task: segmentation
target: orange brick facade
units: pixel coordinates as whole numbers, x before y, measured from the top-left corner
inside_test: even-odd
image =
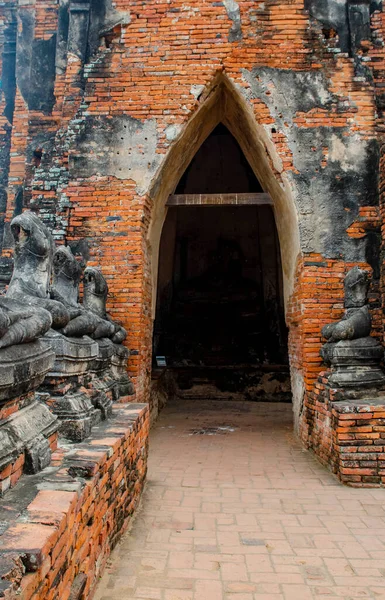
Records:
[[[54,455],[49,475],[43,471],[28,482],[28,493],[23,490],[10,490],[7,501],[15,508],[8,512],[8,527],[2,538],[2,551],[0,559],[1,579],[1,597],[12,600],[17,598],[38,600],[47,600],[91,597],[112,549],[131,521],[132,516],[138,505],[146,476],[148,444],[149,416],[148,408],[144,405],[116,406],[113,419],[103,424],[91,439],[76,448],[60,445]]]
[[[202,142],[218,122],[224,122],[239,142],[264,190],[272,195],[281,247],[296,424],[323,365],[319,356],[322,324],[338,319],[343,311],[343,276],[355,263],[375,271],[371,293],[375,336],[383,337],[383,284],[380,278],[380,249],[383,224],[383,188],[380,177],[383,124],[384,48],[385,16],[380,3],[345,2],[368,10],[370,28],[344,41],[344,29],[328,23],[321,5],[307,0],[218,2],[199,0],[186,3],[179,0],[144,2],[117,0],[114,4],[71,6],[62,12],[56,3],[36,1],[21,7],[16,17],[12,2],[3,4],[4,32],[14,21],[18,26],[15,101],[12,126],[4,115],[0,117],[1,131],[10,148],[3,163],[7,171],[3,209],[5,221],[4,256],[10,255],[6,223],[24,207],[33,207],[52,228],[57,241],[83,249],[92,264],[102,267],[110,286],[109,311],[128,329],[129,371],[135,382],[137,401],[148,401],[151,366],[151,345],[159,242],[167,199]],[[40,74],[35,62],[52,42],[57,62]]]

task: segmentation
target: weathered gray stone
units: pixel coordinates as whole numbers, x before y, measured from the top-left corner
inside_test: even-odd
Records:
[[[53,282],[51,290],[51,298],[61,302],[67,309],[70,315],[70,322],[60,331],[65,335],[71,337],[77,337],[85,335],[92,335],[97,328],[98,322],[93,313],[85,310],[78,301],[79,291],[79,285],[83,270],[82,264],[77,261],[70,248],[65,246],[61,246],[56,249],[53,259]]]
[[[72,441],[82,441],[89,436],[93,425],[100,421],[100,415],[98,415],[90,399],[84,392],[75,390],[80,386],[76,386],[74,390],[69,391],[63,395],[58,395],[54,396],[47,393],[41,393],[40,397],[42,401],[46,401],[50,407],[52,412],[59,418],[60,422],[59,432],[64,437]]]
[[[57,431],[58,427],[57,417],[53,415],[47,407],[33,398],[29,404],[14,413],[6,419],[0,421],[0,470],[11,463],[22,453],[26,451],[26,463],[25,468],[28,473],[35,473],[49,465],[51,457],[51,453],[49,449],[48,438]]]
[[[0,300],[0,348],[4,348],[15,345],[31,342],[48,331],[52,323],[52,318],[49,312],[42,308],[36,307],[30,307],[10,298],[1,297]]]
[[[87,336],[69,338],[58,332],[51,330],[45,337],[55,354],[55,362],[47,376],[41,389],[43,393],[41,397],[49,406],[52,412],[60,418],[60,433],[72,441],[81,441],[90,434],[92,425],[95,421],[95,409],[90,397],[84,390],[90,378],[87,374],[97,358],[99,349],[97,343]]]
[[[120,344],[114,344],[114,353],[111,359],[111,371],[114,378],[118,383],[120,397],[130,396],[130,395],[134,394],[134,387],[132,382],[127,373],[127,364],[130,353],[129,349]]]
[[[115,325],[107,319],[106,308],[106,301],[108,293],[108,286],[100,270],[92,267],[86,267],[84,274],[84,295],[83,304],[86,309],[98,317],[98,325],[93,335],[94,339],[105,338],[113,338],[116,330]]]
[[[355,388],[371,388],[385,386],[385,376],[380,366],[383,355],[382,345],[375,339],[370,337],[371,327],[371,316],[367,304],[367,296],[369,288],[369,279],[368,272],[357,267],[353,267],[347,274],[344,281],[345,297],[345,313],[341,320],[336,323],[329,324],[323,327],[322,334],[328,341],[322,348],[320,353],[325,362],[331,366],[331,373],[328,379],[330,384],[338,387]]]
[[[53,367],[55,356],[49,344],[37,339],[48,331],[51,326],[65,323],[67,318],[66,308],[58,303],[52,303],[46,298],[50,275],[52,240],[48,231],[36,216],[28,212],[12,220],[12,231],[16,242],[15,253],[15,267],[6,297],[0,298],[0,403],[4,404],[14,399],[14,408],[18,409],[7,418],[0,421],[0,468],[12,463],[24,453],[24,471],[34,473],[49,465],[51,457],[50,444],[48,438],[58,430],[57,419],[46,406],[38,402],[32,392],[42,383],[48,371]]]
[[[53,284],[51,290],[51,298],[62,303],[68,311],[71,320],[58,332],[52,330],[45,336],[56,355],[55,363],[44,382],[42,398],[47,402],[51,409],[60,419],[60,434],[73,441],[81,441],[90,435],[93,424],[110,415],[112,408],[112,400],[104,393],[102,381],[95,385],[95,375],[91,375],[99,354],[99,345],[86,334],[93,335],[102,320],[96,315],[78,303],[79,287],[83,267],[76,259],[69,248],[62,246],[55,251],[53,259]],[[114,327],[108,324],[112,333]]]
[[[116,400],[121,396],[133,395],[133,387],[126,370],[129,351],[121,344],[127,336],[126,330],[117,323],[113,322],[108,316],[106,310],[106,303],[108,292],[108,285],[100,270],[89,266],[85,270],[84,279],[84,306],[100,318],[100,324],[93,336],[98,341],[99,353],[92,369],[95,374],[95,388],[106,393],[112,400]]]
[[[28,306],[43,308],[50,312],[52,319],[52,326],[56,329],[65,327],[70,319],[68,311],[62,303],[48,298],[49,285],[51,276],[54,245],[52,237],[48,229],[36,215],[29,210],[11,220],[11,229],[15,242],[14,265],[13,275],[7,293],[7,297],[17,300]]]
[[[367,304],[367,297],[369,286],[368,272],[355,267],[346,275],[344,284],[345,298],[345,306],[346,310],[344,316],[339,322],[326,325],[322,330],[322,335],[330,342],[336,342],[342,340],[351,340],[359,338],[363,338],[370,335],[371,327],[371,318]]]
[[[109,338],[101,338],[97,343],[99,350],[97,358],[93,362],[91,369],[93,376],[90,382],[90,388],[93,392],[92,401],[95,407],[101,409],[103,418],[108,418],[112,410],[112,403],[118,400],[120,395],[119,385],[112,372],[112,361],[115,350],[115,346]]]
[[[0,350],[0,404],[37,388],[43,381],[47,373],[54,365],[55,356],[49,345],[37,339],[35,342],[13,346]]]
[[[55,362],[49,373],[49,377],[67,377],[84,374],[93,367],[94,363],[98,356],[99,350],[98,344],[88,336],[76,337],[68,337],[52,330],[46,334],[44,338],[50,345],[55,354]]]

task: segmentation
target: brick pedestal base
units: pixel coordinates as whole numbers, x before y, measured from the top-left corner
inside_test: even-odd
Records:
[[[147,405],[134,404],[126,405],[119,404],[114,407],[114,414],[111,420],[95,427],[90,438],[83,443],[59,445],[58,450],[54,453],[52,466],[35,475],[22,478],[0,503],[0,520],[7,523],[0,537],[0,597],[25,600],[84,599],[89,598],[111,550],[126,528],[138,504],[146,474],[149,415]]]
[[[354,487],[385,487],[385,391],[379,392],[364,391],[354,393],[331,387],[328,383],[328,373],[322,373],[319,378],[313,392],[309,395],[302,414],[300,426],[300,435],[305,445],[314,452],[321,462],[332,470],[343,483]]]

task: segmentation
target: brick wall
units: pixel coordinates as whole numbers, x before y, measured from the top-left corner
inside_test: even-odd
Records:
[[[371,34],[360,48],[345,48],[332,31],[303,0],[238,1],[239,12],[228,14],[225,3],[205,0],[158,2],[117,0],[114,9],[106,8],[104,15],[89,13],[87,52],[76,42],[76,13],[70,15],[67,41],[61,49],[54,82],[55,105],[42,111],[31,100],[36,89],[19,74],[12,131],[6,216],[9,221],[17,209],[17,191],[23,188],[22,206],[33,206],[51,226],[57,240],[79,246],[93,264],[101,266],[110,285],[109,311],[129,330],[127,344],[132,349],[129,370],[136,383],[137,399],[149,399],[153,305],[157,253],[165,204],[189,160],[189,148],[197,148],[199,137],[220,119],[225,121],[242,146],[264,188],[273,196],[284,265],[292,372],[296,382],[297,417],[306,394],[310,392],[322,367],[318,355],[321,325],[342,315],[342,277],[353,264],[367,265],[376,272],[372,301],[377,333],[382,334],[382,316],[378,308],[379,243],[382,214],[378,196],[379,157],[382,135],[384,13],[378,9],[371,16]],[[24,10],[31,15],[33,41],[47,44],[56,30],[64,32],[63,15],[56,15],[57,5],[37,2]],[[26,32],[19,33],[18,53],[25,54]],[[220,84],[230,93],[216,94]]]
[[[353,487],[383,487],[385,482],[385,408],[383,392],[377,394],[369,391],[364,399],[347,399],[345,391],[334,389],[328,385],[328,372],[323,372],[319,377],[313,389],[310,393],[301,418],[301,433],[302,439],[306,446],[312,450],[323,464],[331,469],[343,483]]]
[[[7,506],[1,505],[0,511],[4,529],[1,536],[0,569],[2,577],[0,581],[0,596],[9,599],[23,598],[37,600],[47,600],[89,597],[102,572],[109,554],[119,538],[126,529],[139,502],[146,473],[149,418],[148,408],[144,405],[131,404],[127,406],[117,405],[111,420],[96,427],[88,441],[74,446],[60,445],[54,454],[51,468],[28,478],[22,478],[17,487],[7,493]]]

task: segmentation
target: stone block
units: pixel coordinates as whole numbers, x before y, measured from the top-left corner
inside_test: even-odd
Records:
[[[51,455],[50,446],[48,438],[57,431],[59,425],[57,419],[45,405],[40,402],[35,398],[32,398],[29,404],[13,414],[7,419],[0,421],[0,469],[11,463],[14,463],[19,456],[25,452],[26,456],[26,470],[31,473],[35,473],[45,467],[50,463]]]
[[[8,401],[12,398],[19,396],[37,388],[43,381],[46,374],[52,369],[55,359],[55,355],[50,346],[50,345],[41,340],[9,347],[4,349],[0,349],[0,403]]]

